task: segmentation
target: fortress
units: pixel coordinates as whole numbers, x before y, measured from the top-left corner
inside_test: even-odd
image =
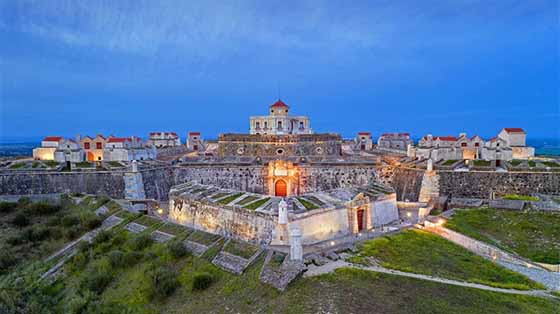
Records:
[[[523,150],[527,153],[510,154],[499,165],[497,161],[470,162],[474,156],[462,156],[473,145],[476,158],[490,150],[477,150],[476,139],[464,145],[458,140],[455,146],[447,148],[437,142],[428,148],[425,139],[417,149],[411,148],[410,135],[406,133],[384,134],[375,147],[370,132],[360,132],[354,141],[343,140],[339,133],[313,133],[309,117],[289,115],[289,105],[279,100],[269,107],[269,115],[251,117],[248,134],[220,134],[217,141],[203,141],[200,132],[189,132],[187,145],[177,145],[181,142],[176,133],[152,133],[149,144],[158,148],[157,155],[166,158],[129,161],[131,154],[124,158],[94,158],[96,167],[81,167],[85,162],[48,163],[38,160],[16,167],[8,163],[0,168],[0,194],[17,195],[60,193],[79,193],[103,194],[137,203],[156,202],[165,209],[161,214],[170,220],[197,229],[266,246],[289,247],[294,234],[298,245],[311,246],[338,241],[354,241],[380,228],[399,223],[406,218],[399,215],[399,208],[413,207],[424,216],[432,208],[450,198],[477,198],[488,199],[508,193],[529,194],[535,193],[560,194],[560,165],[552,161],[524,160],[510,160],[511,158],[530,157],[532,150],[524,147],[524,138],[515,143],[507,136],[518,130],[505,129],[499,140],[512,143],[500,149],[504,152]],[[55,152],[62,139],[57,138],[52,148],[42,145]],[[104,153],[115,148],[100,145]],[[83,141],[85,150],[95,147]],[[146,207],[134,205],[135,210]],[[133,148],[122,147],[123,152]],[[408,157],[404,145],[408,145]]]

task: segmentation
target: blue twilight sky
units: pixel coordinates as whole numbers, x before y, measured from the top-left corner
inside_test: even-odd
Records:
[[[318,132],[338,132],[349,138],[359,131],[372,131],[374,135],[391,131],[408,131],[416,138],[428,133],[436,135],[458,134],[463,131],[488,137],[495,135],[503,127],[524,127],[531,137],[560,137],[559,68],[559,1],[523,0],[319,1],[236,1],[50,0],[46,1],[0,0],[0,137],[33,137],[45,135],[105,134],[146,136],[151,131],[175,131],[183,135],[190,130],[201,130],[207,138],[215,138],[219,132],[247,132],[249,115],[265,114],[278,95],[292,107],[292,113],[310,116],[313,128]]]

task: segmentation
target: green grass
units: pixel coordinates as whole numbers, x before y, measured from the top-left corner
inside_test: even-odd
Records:
[[[121,162],[115,161],[109,161],[107,162],[110,167],[116,167],[114,168],[120,167],[124,167],[123,164],[119,163]]]
[[[508,200],[514,200],[531,201],[539,201],[539,198],[534,196],[521,195],[515,194],[508,194],[501,198]]]
[[[142,216],[135,220],[133,221],[136,223],[143,225],[147,227],[151,227],[155,225],[163,222],[162,220],[146,215],[142,215]]]
[[[243,206],[258,199],[259,199],[259,197],[253,196],[247,196],[240,201],[236,203],[236,205]]]
[[[19,169],[23,168],[27,166],[27,163],[16,163],[11,165],[10,164],[10,169]]]
[[[474,161],[473,160],[474,166],[481,167],[487,167],[491,166],[491,162],[490,161],[482,160],[475,160]]]
[[[555,168],[560,167],[560,164],[556,163],[557,162],[547,161],[542,161],[541,163],[548,167]]]
[[[482,209],[459,210],[448,220],[446,227],[476,239],[499,247],[508,251],[514,252],[533,261],[551,264],[560,264],[560,213],[556,213],[532,211],[524,212],[490,209],[492,208],[480,208]]]
[[[270,200],[270,199],[271,198],[267,197],[249,204],[243,207],[250,210],[255,210]]]
[[[530,160],[529,162],[528,160],[528,166],[532,168],[535,167],[536,167],[537,163],[534,161]]]
[[[217,202],[224,205],[230,204],[229,203],[243,195],[245,193],[237,193],[222,199]]]
[[[76,164],[74,165],[78,168],[92,168],[93,164],[89,162],[85,161],[81,162],[74,163]]]
[[[184,226],[168,222],[160,227],[159,228],[158,230],[172,235],[178,236],[184,234],[190,233],[190,229]]]
[[[198,230],[197,230],[191,234],[187,239],[194,242],[202,244],[208,246],[217,241],[221,236],[205,232]]]
[[[43,161],[43,165],[44,164],[49,167],[55,167],[59,166],[59,162],[51,160],[47,160],[49,161]]]
[[[218,193],[212,196],[211,198],[214,199],[218,199],[226,196],[232,193],[220,192],[222,193]]]
[[[297,197],[298,201],[308,210],[311,210],[319,208],[320,207],[316,205],[301,197]]]
[[[39,162],[36,161],[32,163],[32,168],[43,168],[43,165]]]
[[[450,166],[456,163],[459,160],[448,160],[446,161],[441,165],[446,166]]]
[[[523,161],[524,160],[511,160],[510,163],[512,166],[516,167],[520,165]]]
[[[258,247],[255,246],[247,243],[235,240],[231,240],[224,246],[223,251],[227,252],[234,255],[247,259],[249,259],[258,251]]]
[[[512,295],[448,285],[354,269],[342,268],[332,273],[310,278],[300,278],[291,284],[285,292],[279,292],[258,280],[263,261],[262,256],[240,276],[233,275],[211,264],[211,255],[200,258],[190,255],[176,259],[171,257],[165,245],[155,244],[141,251],[133,264],[105,269],[112,277],[107,288],[99,294],[93,294],[80,285],[84,270],[107,259],[110,252],[115,250],[131,253],[125,242],[134,236],[120,230],[112,230],[113,237],[106,243],[96,244],[81,255],[86,261],[80,269],[74,259],[68,264],[59,280],[52,285],[42,284],[37,279],[40,273],[36,268],[0,281],[1,298],[7,298],[20,306],[19,310],[7,309],[6,313],[38,313],[34,309],[50,310],[55,313],[134,313],[143,314],[176,313],[365,313],[425,314],[464,313],[472,314],[493,313],[556,314],[560,303],[556,300],[528,296]],[[152,269],[163,267],[177,271],[180,287],[166,299],[154,299],[150,297],[151,285],[149,275]],[[213,278],[212,283],[206,290],[192,291],[193,278],[200,272],[209,273]]]
[[[418,230],[407,230],[397,234],[368,241],[361,246],[359,254],[351,259],[355,262],[367,264],[367,257],[373,257],[380,261],[384,267],[403,271],[477,283],[504,288],[509,288],[526,290],[533,288],[540,289],[544,287],[523,276],[476,255],[457,245],[437,235]]]

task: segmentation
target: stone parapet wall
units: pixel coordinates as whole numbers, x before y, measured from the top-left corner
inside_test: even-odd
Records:
[[[465,172],[443,171],[438,171],[440,194],[456,197],[490,199],[492,194],[499,195],[512,194],[529,195],[536,193],[560,195],[560,173],[528,172],[483,172],[473,171]]]

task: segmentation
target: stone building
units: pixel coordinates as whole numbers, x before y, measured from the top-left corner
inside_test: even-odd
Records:
[[[70,139],[63,139],[59,144],[57,148],[54,153],[54,160],[60,162],[81,162],[85,160],[85,156],[84,152],[81,148],[79,143],[77,141]]]
[[[354,140],[355,144],[354,150],[363,151],[368,151],[373,149],[373,139],[370,132],[359,132]]]
[[[197,152],[201,152],[205,150],[205,144],[204,140],[203,140],[200,132],[189,132],[187,140],[187,149]]]
[[[270,106],[269,110],[270,114],[267,116],[254,116],[250,117],[250,134],[276,135],[295,134],[312,134],[313,132],[310,126],[309,118],[305,116],[290,116],[289,113],[290,107],[280,99]]]
[[[46,136],[41,142],[41,147],[33,148],[33,158],[37,160],[54,160],[54,154],[60,144],[63,140],[63,136]]]
[[[80,139],[80,147],[84,150],[87,161],[99,161],[103,160],[103,152],[105,148],[105,144],[107,140],[103,135],[99,134],[95,138],[89,137],[91,136],[86,136]]]
[[[169,147],[173,147],[180,146],[181,142],[179,136],[174,132],[151,132],[149,138],[148,143],[157,148]]]
[[[409,145],[413,145],[413,142],[411,138],[409,133],[383,133],[378,139],[377,145],[379,149],[380,148],[394,149],[406,151]]]
[[[430,158],[436,161],[441,160],[460,160],[464,159],[471,160],[477,159],[488,160],[497,160],[526,159],[534,156],[534,148],[525,146],[525,140],[526,134],[521,128],[504,128],[497,136],[487,141],[476,135],[469,138],[465,133],[461,133],[459,137],[449,136],[439,136],[425,135],[419,142],[417,147],[411,147],[408,152],[408,157],[426,158]]]
[[[112,137],[107,140],[102,158],[107,161],[124,161],[141,160],[154,159],[158,156],[155,147],[151,145],[147,145],[138,137],[133,136],[126,138]]]

